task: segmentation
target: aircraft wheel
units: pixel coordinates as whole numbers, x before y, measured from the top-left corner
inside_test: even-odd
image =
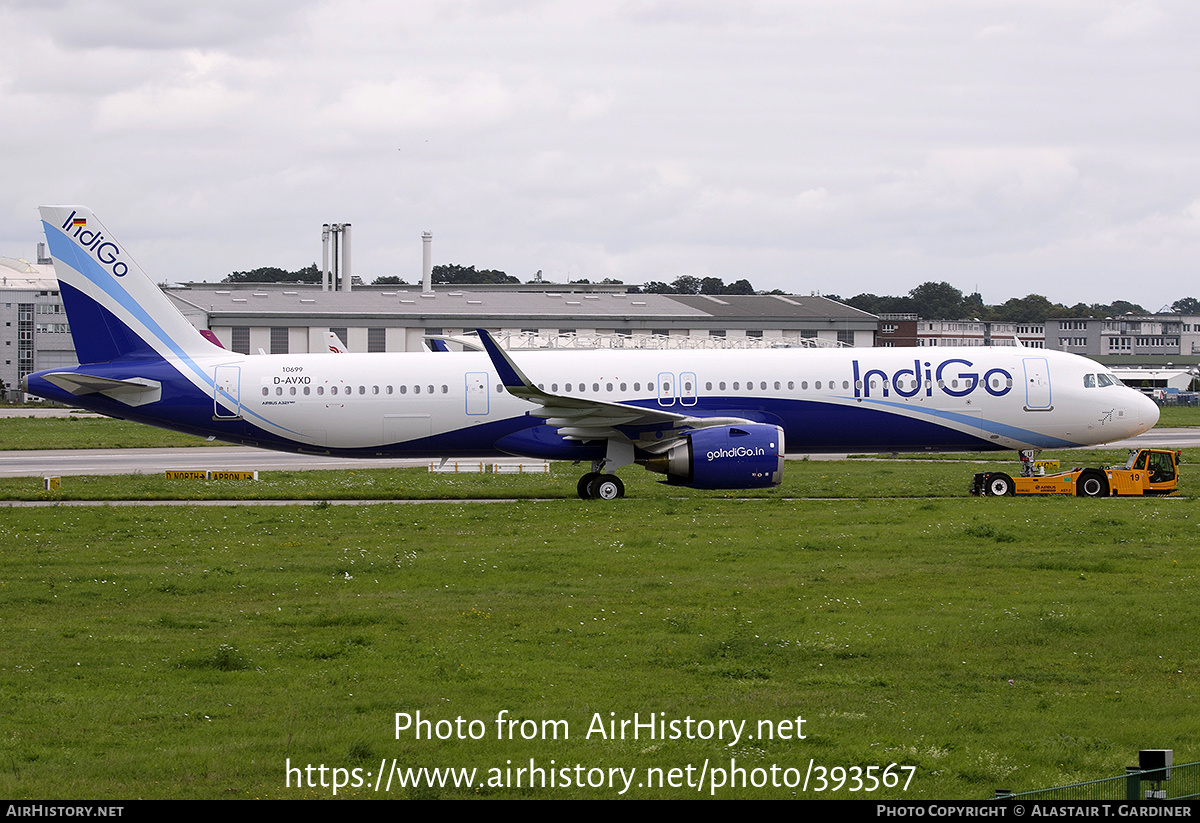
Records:
[[[1097,472],[1084,472],[1077,482],[1077,487],[1076,492],[1078,496],[1091,497],[1097,497],[1106,496],[1108,491],[1106,482],[1104,477]]]
[[[577,485],[577,492],[580,499],[588,500],[594,497],[591,489],[592,483],[598,478],[602,476],[596,472],[589,472],[581,477]]]
[[[592,481],[590,488],[591,497],[595,499],[611,500],[620,498],[624,496],[624,486],[621,480],[615,475],[600,475]]]
[[[1011,478],[1007,475],[1003,473],[995,473],[990,476],[987,481],[987,493],[992,496],[1011,496],[1014,492],[1014,484]]]

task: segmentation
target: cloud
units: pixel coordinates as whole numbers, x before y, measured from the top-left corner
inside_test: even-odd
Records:
[[[361,81],[345,91],[338,101],[321,113],[321,122],[329,129],[359,129],[397,131],[420,129],[469,128],[506,119],[516,111],[519,94],[493,73],[471,72],[455,79],[438,80],[415,74],[404,74],[385,82]]]

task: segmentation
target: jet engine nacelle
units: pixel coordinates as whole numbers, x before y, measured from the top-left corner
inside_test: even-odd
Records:
[[[668,483],[703,489],[735,489],[773,487],[781,483],[785,449],[783,430],[778,426],[766,424],[746,424],[709,427],[693,431],[664,454],[642,461],[647,469],[666,474]]]

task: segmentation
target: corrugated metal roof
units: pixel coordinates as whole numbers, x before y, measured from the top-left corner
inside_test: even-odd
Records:
[[[419,290],[330,292],[310,290],[256,288],[219,290],[169,290],[168,294],[199,309],[218,314],[295,315],[325,315],[453,317],[578,317],[583,318],[634,317],[644,318],[661,317],[706,317],[707,312],[678,303],[662,295],[590,294],[575,292],[521,293],[446,291],[423,294]]]
[[[718,296],[567,292],[502,292],[459,290],[440,290],[423,294],[419,289],[369,290],[346,292],[325,292],[313,289],[263,284],[259,286],[168,290],[170,297],[215,315],[297,316],[413,316],[425,318],[504,318],[671,319],[777,319],[787,321],[810,319],[874,322],[874,316],[824,297],[761,295],[724,295]]]
[[[825,297],[813,296],[771,295],[671,295],[672,299],[691,307],[698,308],[715,317],[795,319],[812,318],[875,321],[875,316]]]

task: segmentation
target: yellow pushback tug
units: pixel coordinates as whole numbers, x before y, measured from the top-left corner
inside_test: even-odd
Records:
[[[1169,496],[1178,494],[1178,471],[1180,451],[1146,448],[1133,450],[1124,465],[1095,468],[1078,468],[1051,474],[1036,474],[1031,452],[1021,452],[1022,476],[1013,477],[1001,472],[975,473],[971,493],[976,496],[1041,495],[1059,494],[1092,497],[1143,495]]]

